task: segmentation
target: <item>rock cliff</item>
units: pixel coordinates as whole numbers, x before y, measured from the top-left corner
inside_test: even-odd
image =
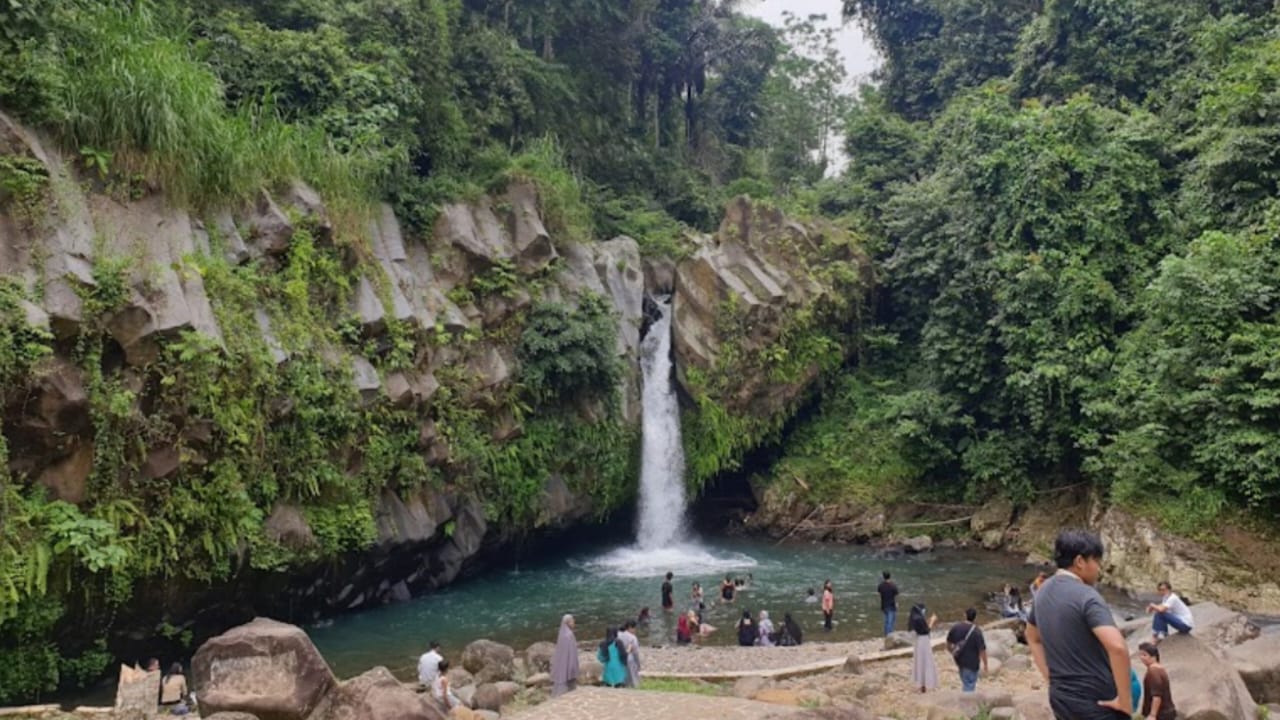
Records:
[[[802,225],[744,199],[732,204],[722,229],[682,262],[642,257],[635,239],[575,243],[549,234],[537,184],[518,181],[496,194],[443,206],[430,233],[408,234],[389,205],[337,211],[303,183],[261,190],[235,207],[185,208],[142,180],[83,163],[0,113],[0,253],[0,329],[15,349],[0,356],[0,486],[12,520],[0,546],[16,578],[56,575],[80,584],[84,595],[59,595],[57,625],[81,640],[58,648],[66,655],[102,639],[119,652],[143,651],[160,627],[168,637],[202,636],[259,614],[296,620],[402,600],[448,583],[522,537],[590,523],[628,502],[634,491],[639,398],[638,356],[646,292],[675,292],[677,364],[695,426],[724,431],[717,418],[762,420],[701,468],[712,474],[786,418],[820,370],[844,360],[869,277],[856,246],[836,227]],[[9,584],[10,597],[36,593],[35,585]]]

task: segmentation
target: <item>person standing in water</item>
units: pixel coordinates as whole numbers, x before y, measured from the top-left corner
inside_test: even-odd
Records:
[[[896,614],[897,610],[896,601],[899,591],[896,585],[891,579],[891,574],[887,570],[882,573],[883,578],[877,589],[881,603],[881,610],[884,617],[884,635],[888,636],[893,632],[896,621]]]
[[[734,601],[736,587],[730,574],[726,576],[720,587],[722,603],[733,603]]]
[[[673,572],[667,572],[664,581],[661,586],[661,602],[663,610],[668,612],[674,609],[673,592]]]
[[[744,609],[742,616],[737,625],[738,637],[738,645],[749,647],[754,645],[757,639],[757,631],[751,616],[750,609]]]
[[[574,632],[575,621],[573,615],[567,614],[562,617],[556,648],[551,660],[552,698],[576,689],[579,672],[579,659],[576,638]]]
[[[821,603],[824,619],[824,631],[831,631],[833,626],[834,603],[835,605],[833,586],[831,580],[827,579],[824,584],[822,599]]]

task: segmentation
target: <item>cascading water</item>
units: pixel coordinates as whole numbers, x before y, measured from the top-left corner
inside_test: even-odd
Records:
[[[656,300],[661,315],[651,326],[641,346],[643,453],[641,463],[639,510],[636,545],[615,550],[584,564],[587,570],[622,577],[649,577],[669,571],[680,573],[715,571],[755,567],[756,560],[738,553],[714,554],[691,537],[685,522],[686,506],[683,447],[681,441],[680,414],[672,368],[671,346],[672,306],[671,297]]]
[[[671,301],[669,297],[658,301],[662,315],[651,327],[641,346],[643,459],[641,473],[637,543],[642,550],[657,550],[686,539],[685,518],[684,459],[680,433],[680,415],[672,374],[671,347]]]

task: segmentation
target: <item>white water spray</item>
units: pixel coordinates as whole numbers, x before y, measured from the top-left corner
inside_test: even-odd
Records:
[[[641,346],[643,447],[637,539],[638,546],[644,550],[656,550],[686,540],[684,458],[681,440],[679,407],[672,376],[671,343],[672,306],[670,297],[658,301],[662,314],[652,325]]]

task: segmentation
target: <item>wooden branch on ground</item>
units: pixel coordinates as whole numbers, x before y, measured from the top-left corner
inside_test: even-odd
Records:
[[[893,524],[894,528],[913,527],[925,527],[957,524],[970,521],[975,516],[971,514],[965,517],[948,520],[911,523],[903,523]]]
[[[793,534],[808,520],[815,514],[821,510],[824,507],[820,504],[813,509],[810,513],[792,528],[790,532],[789,532],[775,543],[775,546],[779,545],[786,540]]]

